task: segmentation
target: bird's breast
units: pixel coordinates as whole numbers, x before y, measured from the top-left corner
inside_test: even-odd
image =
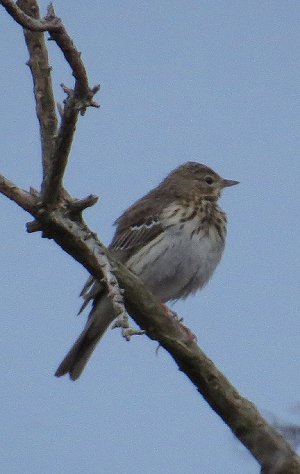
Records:
[[[185,213],[180,218],[171,208],[163,221],[165,230],[152,241],[130,258],[127,265],[132,271],[138,275],[157,297],[164,302],[185,297],[203,287],[209,280],[221,258],[224,248],[225,233],[223,228],[218,228],[219,224],[215,225],[210,221],[205,221],[202,215],[198,213],[191,214],[189,219]]]

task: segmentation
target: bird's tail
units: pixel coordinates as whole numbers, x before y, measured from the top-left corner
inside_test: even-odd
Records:
[[[111,302],[108,297],[103,296],[94,306],[90,314],[85,327],[83,331],[59,366],[55,374],[58,377],[62,376],[68,373],[71,379],[75,380],[79,378],[89,359],[97,344],[115,317]]]

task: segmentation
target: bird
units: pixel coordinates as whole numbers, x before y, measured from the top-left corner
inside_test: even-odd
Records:
[[[108,250],[141,280],[161,303],[183,299],[204,287],[211,277],[221,259],[224,249],[227,230],[227,217],[217,203],[223,189],[238,184],[238,181],[224,179],[207,165],[190,161],[179,166],[169,173],[161,183],[127,209],[115,222],[116,230]],[[92,308],[83,331],[59,366],[55,374],[57,378],[68,373],[72,381],[79,378],[99,341],[107,329],[116,318],[111,301],[103,285],[90,276],[80,295],[84,298],[83,308],[92,301]]]

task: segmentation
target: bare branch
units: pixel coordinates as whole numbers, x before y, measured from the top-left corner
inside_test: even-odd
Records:
[[[42,231],[42,227],[40,223],[36,220],[29,222],[26,224],[26,228],[28,233],[32,233],[40,231]]]
[[[61,120],[61,123],[55,143],[51,141],[52,156],[48,163],[44,163],[44,178],[42,184],[42,192],[44,205],[50,209],[55,207],[61,198],[63,193],[63,178],[75,132],[78,115],[80,112],[83,116],[88,106],[97,107],[98,105],[93,99],[101,86],[89,87],[87,75],[80,53],[76,48],[73,42],[60,19],[55,14],[53,6],[50,3],[45,20],[36,20],[27,15],[13,2],[9,0],[3,0],[2,3],[4,7],[15,20],[25,28],[34,31],[48,31],[51,37],[57,44],[63,53],[72,70],[75,81],[75,85],[74,90],[64,87],[68,97],[64,102],[64,107]],[[33,12],[36,17],[39,11],[35,0],[19,0],[21,5],[26,5],[27,11]],[[36,75],[36,70],[32,69],[32,73]],[[38,79],[35,76],[34,82]]]
[[[37,116],[40,126],[40,130],[42,154],[43,177],[46,176],[51,168],[51,159],[53,154],[57,132],[57,122],[51,77],[51,70],[48,59],[48,52],[46,47],[43,33],[34,32],[24,28],[24,35],[30,58],[27,64],[30,67],[34,86],[34,93],[36,104],[36,110]],[[18,0],[17,5],[21,8],[15,7],[22,15],[23,11],[28,15],[27,18],[33,17],[38,20],[40,19],[38,3],[34,0]]]
[[[86,96],[87,92],[90,91],[88,81],[87,74],[83,62],[81,58],[81,54],[76,48],[72,40],[68,34],[64,26],[59,18],[55,14],[54,9],[51,3],[48,8],[46,19],[50,24],[59,22],[60,26],[59,28],[49,29],[50,36],[57,44],[61,50],[66,60],[72,69],[73,75],[76,81],[75,89],[77,94],[82,97]]]
[[[60,197],[64,172],[66,167],[76,127],[77,119],[79,113],[83,114],[88,106],[96,106],[93,98],[101,86],[96,86],[91,89],[88,84],[87,74],[83,63],[81,59],[81,55],[75,47],[61,22],[61,28],[49,31],[51,38],[55,41],[62,51],[67,61],[71,67],[75,78],[75,86],[74,90],[62,86],[68,96],[64,103],[64,108],[62,113],[61,124],[58,134],[54,153],[52,161],[52,168],[50,172],[43,181],[42,186],[43,200],[45,205],[50,208],[55,206]],[[51,22],[56,18],[53,7],[50,5],[46,19]]]
[[[31,31],[40,32],[49,32],[50,36],[57,44],[63,53],[73,72],[76,82],[76,86],[75,88],[76,94],[84,96],[87,95],[87,91],[92,92],[93,96],[100,89],[94,90],[89,88],[87,74],[79,52],[77,51],[60,18],[55,15],[54,9],[52,4],[49,5],[46,17],[42,20],[39,19],[38,8],[37,2],[34,0],[19,0],[16,5],[12,0],[1,0],[1,3],[7,11],[22,27]],[[27,15],[22,9],[26,9]]]
[[[12,182],[7,179],[4,176],[0,175],[0,193],[4,195],[17,204],[26,211],[35,216],[36,210],[36,198],[26,191],[18,187]]]
[[[91,207],[97,203],[98,199],[98,197],[92,194],[82,199],[76,199],[70,202],[69,205],[69,210],[74,213],[79,213],[86,209],[86,208]]]
[[[23,10],[23,8],[19,8],[20,1],[16,3],[11,0],[2,0],[0,2],[9,14],[13,17],[15,21],[23,27],[29,30],[38,32],[42,32],[54,30],[60,28],[60,19],[56,18],[49,19],[49,21],[41,20],[37,19],[36,14],[36,6],[31,2],[26,2],[26,0],[22,1],[23,5],[27,3],[31,10],[31,14],[26,14]]]

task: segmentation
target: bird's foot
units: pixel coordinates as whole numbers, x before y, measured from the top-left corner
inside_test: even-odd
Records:
[[[187,327],[180,321],[179,321],[182,328],[186,333],[187,337],[186,342],[188,345],[194,342],[197,342],[197,336]]]
[[[167,316],[174,319],[174,320],[178,322],[187,335],[187,338],[186,343],[189,344],[193,342],[197,342],[197,338],[195,334],[187,327],[183,324],[183,318],[178,316],[178,314],[174,311],[169,308],[164,304],[162,304],[162,308],[166,315]]]
[[[128,315],[125,313],[117,317],[117,318],[112,326],[112,329],[117,328],[122,328],[122,337],[123,337],[128,341],[130,341],[131,337],[135,335],[141,335],[146,334],[144,330],[135,329],[131,327],[130,328]]]

